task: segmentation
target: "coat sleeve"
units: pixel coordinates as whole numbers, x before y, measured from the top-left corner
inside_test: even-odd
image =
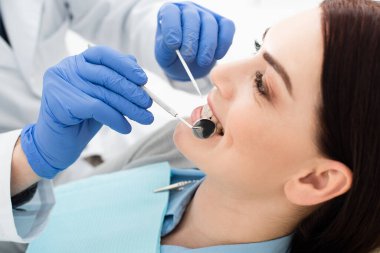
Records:
[[[0,134],[0,218],[0,241],[29,242],[41,232],[46,224],[47,218],[54,204],[54,198],[52,190],[52,182],[47,180],[42,180],[38,183],[37,190],[33,198],[28,202],[16,209],[12,209],[10,188],[11,176],[11,163],[14,146],[20,134],[20,130]]]
[[[59,9],[68,13],[64,16],[68,16],[70,24],[70,29],[74,31],[86,39],[96,44],[107,45],[127,53],[135,55],[141,65],[149,70],[153,72],[163,74],[159,66],[154,59],[154,41],[156,26],[156,17],[159,9],[166,0],[80,0],[54,0],[60,5]]]
[[[154,53],[155,36],[157,24],[157,15],[159,8],[168,0],[83,0],[79,1],[75,0],[56,0],[62,4],[68,13],[67,17],[70,17],[70,28],[88,40],[96,44],[108,45],[121,51],[136,56],[140,65],[150,71],[167,80],[174,88],[179,89],[196,94],[196,92],[190,83],[179,82],[171,80],[167,77],[156,61]],[[207,77],[197,81],[203,94],[207,93],[212,87]]]

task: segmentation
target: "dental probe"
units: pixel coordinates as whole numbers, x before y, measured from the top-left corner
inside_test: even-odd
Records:
[[[174,117],[178,119],[185,124],[185,125],[194,130],[199,128],[201,127],[194,127],[181,117],[179,117],[177,112],[169,106],[163,101],[153,93],[145,86],[143,86],[141,87],[145,90],[155,103],[156,103],[163,109]]]
[[[206,139],[211,137],[216,134],[216,124],[212,121],[210,119],[204,118],[203,119],[199,119],[194,125],[192,128],[194,136],[195,136],[200,139]],[[197,91],[200,96],[202,97],[202,95],[198,86],[188,66],[180,53],[178,49],[175,50],[175,51],[183,66],[192,83],[194,87]]]
[[[175,50],[175,51],[183,66],[193,85],[196,90],[200,96],[201,98],[202,96],[202,95],[198,86],[198,85],[195,80],[188,66],[182,56],[178,49]]]

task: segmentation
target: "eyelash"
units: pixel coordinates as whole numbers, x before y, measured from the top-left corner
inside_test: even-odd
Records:
[[[258,93],[258,94],[263,96],[268,97],[269,94],[268,89],[263,80],[263,74],[259,71],[256,72],[255,83],[255,87]]]
[[[259,71],[257,71],[255,77],[255,88],[259,95],[263,96],[268,97],[269,94],[268,89],[264,82],[263,78],[263,74]],[[261,49],[262,45],[256,40],[254,42],[255,50],[255,54]]]

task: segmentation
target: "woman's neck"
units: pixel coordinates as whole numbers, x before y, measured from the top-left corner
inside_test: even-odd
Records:
[[[206,177],[204,181],[199,187],[193,199],[189,205],[180,223],[172,233],[163,238],[161,244],[182,246],[189,248],[198,248],[219,245],[257,242],[270,240],[290,234],[294,229],[298,221],[299,217],[291,208],[277,199],[257,200],[251,199],[247,200],[230,194],[225,194],[219,189],[209,182]],[[297,219],[289,219],[289,217],[298,217]]]

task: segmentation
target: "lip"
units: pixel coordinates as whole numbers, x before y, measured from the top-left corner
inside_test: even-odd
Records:
[[[201,115],[201,113],[203,106],[198,106],[198,107],[194,109],[192,113],[190,119],[191,119],[191,123],[193,126],[195,122],[199,119],[200,119]]]

